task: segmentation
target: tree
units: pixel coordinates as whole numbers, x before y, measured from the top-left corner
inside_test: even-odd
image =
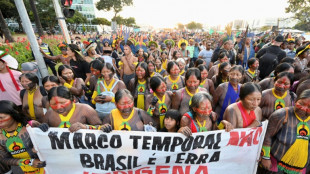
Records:
[[[97,25],[106,25],[110,26],[111,24],[112,23],[108,20],[104,18],[94,18],[91,22],[92,24]]]
[[[113,10],[114,12],[114,17],[115,19],[117,15],[121,10],[122,12],[123,7],[125,6],[129,6],[133,5],[133,1],[131,0],[99,0],[101,1],[97,2],[96,7],[98,10],[110,11]]]
[[[124,18],[120,16],[115,16],[110,20],[115,21],[116,21],[116,23],[120,25],[124,24]]]
[[[73,17],[71,18],[66,19],[67,23],[70,24],[70,28],[74,31],[72,32],[75,33],[77,29],[77,28],[80,24],[84,24],[87,23],[87,18],[83,16],[80,12],[76,11],[75,12],[75,13]]]
[[[36,27],[38,31],[39,36],[43,36],[44,35],[43,30],[39,17],[35,3],[35,0],[29,0],[30,6],[32,10],[36,25]]]
[[[135,18],[131,17],[127,18],[125,18],[124,21],[124,25],[129,26],[127,27],[132,27],[136,25]]]
[[[196,29],[203,29],[203,25],[200,23],[196,23]]]
[[[8,27],[2,14],[1,9],[0,10],[0,21],[1,33],[2,31],[5,37],[5,40],[8,40],[8,42],[14,42],[14,40],[12,36],[11,37],[11,33]]]
[[[196,23],[192,21],[193,22],[191,22],[186,25],[187,29],[193,30],[197,28],[197,27]]]
[[[294,18],[298,20],[299,20],[299,23],[294,27],[301,28],[299,29],[303,28],[307,30],[309,30],[310,26],[310,1],[308,0],[289,0],[288,2],[289,6],[286,9],[286,13],[294,13]]]
[[[177,25],[179,30],[183,30],[185,26],[181,23],[178,23]]]

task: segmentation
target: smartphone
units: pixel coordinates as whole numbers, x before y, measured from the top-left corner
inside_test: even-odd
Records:
[[[101,95],[100,97],[101,99],[105,99],[106,97],[106,95]]]

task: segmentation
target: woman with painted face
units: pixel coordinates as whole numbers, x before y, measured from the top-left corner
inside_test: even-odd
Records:
[[[155,63],[152,61],[148,61],[147,63],[148,67],[147,71],[148,69],[149,78],[148,76],[148,80],[149,82],[150,78],[156,75],[160,75],[156,72],[155,67]]]
[[[37,76],[35,74],[31,73],[21,74],[20,79],[21,85],[22,85],[24,89],[20,92],[20,96],[22,103],[22,109],[25,114],[26,115],[30,118],[34,120],[38,120],[40,122],[42,118],[44,115],[42,103],[42,99],[46,94],[46,92],[44,88],[39,86],[39,80]]]
[[[149,83],[147,80],[148,74],[147,67],[147,63],[143,62],[139,62],[136,67],[135,76],[135,78],[131,79],[129,83],[128,89],[131,93],[134,98],[134,102],[135,104],[134,106],[140,109],[144,109],[145,101],[145,96],[150,93],[149,88]]]
[[[70,65],[75,73],[77,78],[82,78],[86,85],[89,81],[91,76],[90,68],[89,67],[89,63],[85,61],[81,53],[80,54],[80,50],[77,45],[73,44],[69,44],[68,48],[67,49],[67,53],[70,58]]]
[[[240,87],[240,92],[239,97],[240,101],[232,104],[228,106],[224,113],[223,119],[226,120],[231,123],[234,128],[250,128],[259,126],[262,118],[262,112],[260,107],[259,106],[260,103],[262,98],[262,93],[259,85],[252,82],[247,82]]]
[[[170,74],[164,78],[167,84],[167,89],[168,91],[172,91],[174,93],[179,89],[183,88],[185,85],[184,81],[184,77],[180,75],[180,69],[177,63],[173,61],[171,61],[170,63],[169,61],[167,68],[167,72]]]
[[[93,92],[94,91],[97,84],[98,80],[102,80],[103,79],[103,75],[101,73],[103,67],[105,62],[104,61],[103,59],[95,59],[97,60],[93,60],[90,64],[90,68],[92,76],[90,80],[89,90]]]
[[[58,69],[58,73],[60,82],[64,85],[63,86],[67,87],[73,95],[79,98],[83,95],[83,91],[82,86],[85,85],[85,84],[82,78],[77,78],[73,70],[70,66],[66,65],[60,65]]]
[[[69,128],[70,131],[73,132],[78,128],[93,128],[89,125],[101,125],[101,122],[96,112],[93,108],[86,104],[74,103],[74,96],[70,93],[69,89],[63,86],[59,86],[57,87],[53,87],[48,94],[48,99],[51,109],[47,111],[47,112],[43,118],[42,124],[38,127],[47,132],[49,126],[50,127]],[[87,123],[88,125],[83,125]]]
[[[280,73],[283,72],[289,72],[293,74],[294,74],[294,68],[291,64],[287,63],[282,63],[278,65],[275,69],[274,73],[274,77],[273,77],[269,77],[262,80],[258,83],[261,87],[262,91],[267,90],[265,89],[270,89],[274,87],[274,78],[276,76]]]
[[[191,104],[193,95],[200,91],[208,91],[204,88],[199,87],[199,86],[201,82],[201,74],[198,68],[189,68],[185,75],[185,84],[186,84],[184,88],[180,89],[173,95],[172,102],[172,108],[175,109],[179,110],[182,115],[189,111],[189,107]]]
[[[42,83],[45,90],[47,94],[48,94],[50,90],[54,87],[56,87],[60,86],[61,83],[60,82],[59,78],[56,76],[45,76],[47,77],[43,78]],[[42,104],[44,113],[44,115],[49,108],[50,110],[50,108],[47,95],[45,96],[43,96],[42,100]]]
[[[257,172],[258,174],[269,173],[306,173],[306,169],[309,165],[309,150],[310,122],[310,91],[309,89],[302,92],[295,102],[295,106],[286,107],[273,112],[269,118],[269,121],[262,149],[262,155],[261,166]]]
[[[163,128],[164,126],[163,121],[166,113],[170,108],[172,100],[172,93],[171,91],[167,91],[167,86],[165,81],[164,80],[161,76],[155,76],[151,78],[150,82],[150,86],[153,92],[154,93],[147,96],[146,97],[145,109],[149,115],[153,117],[158,126],[157,128],[158,130]]]
[[[161,51],[161,56],[160,56],[162,64],[162,69],[166,70],[167,69],[168,61],[168,52],[164,51],[162,53]]]
[[[292,74],[288,72],[283,72],[279,74],[278,74],[275,79],[274,88],[270,89],[264,90],[262,94],[262,100],[260,104],[262,111],[263,120],[268,119],[272,113],[276,110],[286,107],[293,106],[294,104],[294,98],[295,100],[296,96],[294,93],[289,91],[290,88],[293,82],[293,74]]]
[[[162,62],[160,58],[159,57],[155,59],[155,64],[156,72],[162,76],[163,77],[167,76],[168,74],[166,70],[162,68]]]
[[[24,173],[43,174],[45,169],[43,169],[46,165],[45,161],[40,161],[37,155],[33,151],[33,145],[31,141],[28,133],[26,129],[26,125],[32,121],[28,122],[29,120],[13,102],[5,100],[1,100],[0,103],[0,132],[1,130],[0,139],[0,162],[6,166],[14,166],[18,169],[17,173]],[[7,172],[8,168],[0,169],[1,173],[3,169],[3,171]]]
[[[260,71],[258,70],[259,64],[259,60],[256,58],[252,58],[250,59],[249,59],[247,63],[249,68],[247,69],[249,70],[245,71],[243,78],[243,83],[249,82],[253,82],[258,83],[259,81],[259,73]]]
[[[134,107],[134,99],[130,92],[126,89],[121,89],[116,92],[115,97],[115,102],[116,108],[112,110],[109,116],[105,117],[104,117],[103,121],[104,125],[98,128],[105,132],[108,132],[112,130],[136,131],[144,131],[144,125],[149,124],[150,124],[156,127],[156,122],[153,121],[152,117],[151,117],[143,110]]]
[[[225,62],[221,64],[220,64],[219,68],[219,72],[218,75],[214,75],[211,80],[212,80],[214,84],[214,88],[216,89],[219,85],[228,81],[228,74],[231,68],[231,65],[229,63]]]
[[[221,121],[218,128],[216,121],[217,117],[216,113],[212,111],[212,107],[211,103],[212,101],[212,97],[206,92],[198,92],[193,96],[192,101],[189,108],[191,109],[188,112],[184,113],[181,119],[181,127],[178,132],[183,134],[187,136],[189,136],[193,133],[210,131],[213,130],[224,129],[224,127],[227,132],[228,131],[232,130],[232,126],[228,121],[224,120]]]
[[[96,111],[97,111],[100,118],[101,119],[106,116],[110,114],[111,110],[115,108],[115,94],[118,90],[122,89],[126,89],[126,87],[123,81],[119,80],[114,77],[115,71],[113,67],[114,66],[109,63],[105,63],[103,66],[101,73],[103,77],[103,79],[99,81],[98,79],[98,81],[94,92],[92,98],[93,104],[96,104]]]
[[[239,97],[240,89],[241,84],[238,83],[242,80],[243,71],[244,73],[243,67],[239,65],[234,65],[230,70],[228,74],[229,80],[230,81],[220,84],[216,89],[215,94],[213,97],[213,108],[219,117],[218,120],[219,123],[223,118],[223,116],[224,112],[228,106],[229,105],[236,102],[236,101]]]
[[[208,73],[207,66],[205,65],[200,65],[196,68],[198,68],[201,74],[201,82],[199,86],[199,87],[207,89],[207,90],[211,96],[213,96],[215,91],[214,86],[214,84],[212,80],[208,79],[207,80]]]
[[[213,65],[213,66],[210,68],[208,77],[210,80],[213,76],[218,74],[219,72],[219,68],[221,64],[225,62],[229,63],[228,53],[224,51],[220,53],[218,59],[218,64]]]

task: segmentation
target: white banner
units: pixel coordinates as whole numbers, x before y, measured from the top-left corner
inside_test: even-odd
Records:
[[[70,133],[67,129],[61,128],[51,128],[46,133],[37,128],[27,128],[35,148],[38,152],[39,158],[47,164],[45,169],[47,174],[59,174],[63,173],[78,174],[169,174],[216,174],[220,173],[233,174],[255,174],[262,145],[267,126],[266,120],[261,127],[256,128],[236,129],[230,132],[216,131],[197,133],[188,138],[181,134],[177,133],[162,133],[114,131],[110,133],[106,133],[96,130],[80,130],[74,133]]]

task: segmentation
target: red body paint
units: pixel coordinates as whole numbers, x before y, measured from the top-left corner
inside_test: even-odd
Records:
[[[7,119],[1,120],[0,119],[0,123],[3,123],[8,121],[11,120],[12,117],[8,117]]]
[[[64,108],[68,107],[71,103],[71,101],[69,100],[64,103],[60,103],[59,100],[59,98],[57,97],[53,97],[55,101],[55,104],[50,104],[50,107],[55,110],[58,109]]]

